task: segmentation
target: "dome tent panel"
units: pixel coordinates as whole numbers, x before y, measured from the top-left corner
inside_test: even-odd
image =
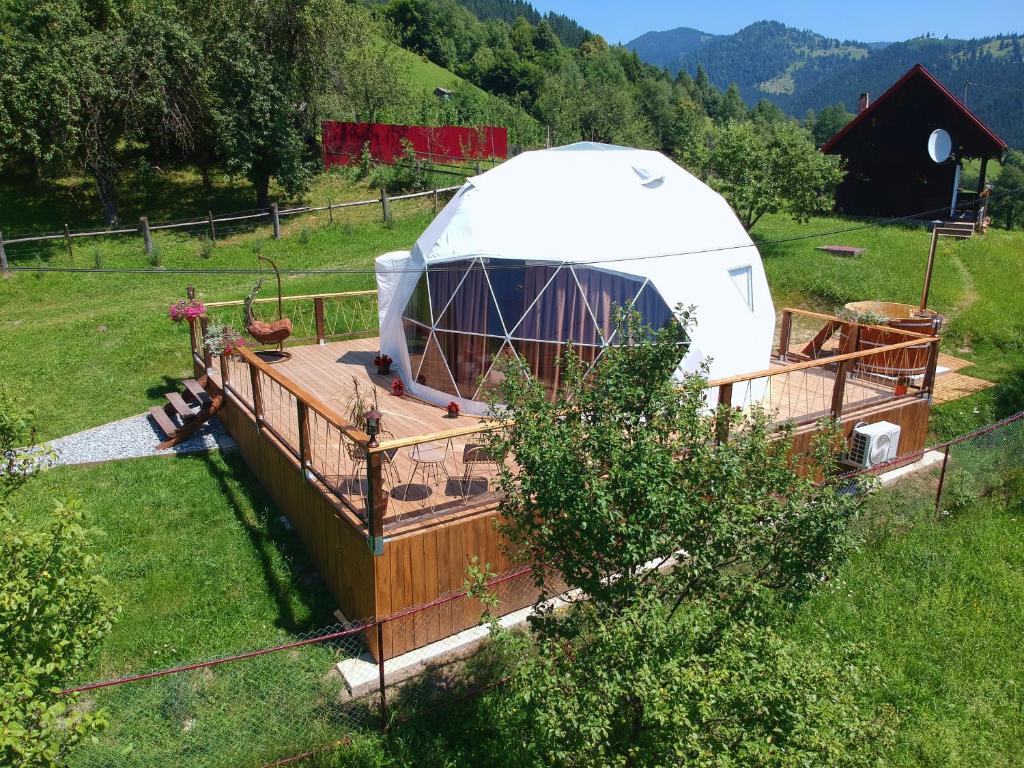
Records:
[[[430,327],[450,334],[477,333],[489,341],[460,344],[442,340],[443,355],[457,383],[464,411],[477,414],[483,410],[465,377],[481,368],[479,349],[519,349],[518,339],[543,343],[523,356],[535,371],[548,371],[557,380],[557,352],[567,339],[586,346],[594,359],[611,338],[615,309],[633,301],[648,323],[656,327],[672,317],[671,307],[695,305],[697,322],[677,374],[708,364],[711,377],[736,375],[768,367],[776,318],[759,253],[723,198],[658,152],[584,144],[521,155],[480,176],[471,178],[430,224],[408,254],[402,276],[386,275],[388,297],[382,296],[381,349],[396,359],[398,372],[417,396],[442,405],[452,399],[446,391],[416,385],[401,330],[406,306],[424,272],[433,298],[448,299],[452,315],[434,301]],[[458,310],[453,302],[475,271],[466,266],[478,262],[483,279],[475,278]],[[743,295],[729,270],[743,270],[749,289]],[[379,272],[394,265],[394,255],[379,267]],[[480,375],[491,379],[493,365]]]

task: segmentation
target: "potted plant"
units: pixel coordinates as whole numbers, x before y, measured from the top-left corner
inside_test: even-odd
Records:
[[[374,364],[376,367],[379,375],[389,375],[393,361],[391,357],[385,354],[378,354],[374,359]]]
[[[460,411],[460,407],[457,402],[451,400],[447,406],[447,414],[449,418],[458,418]]]
[[[186,320],[193,320],[205,315],[206,310],[204,304],[194,299],[180,299],[168,306],[168,315],[172,322],[179,323]]]
[[[212,356],[233,355],[237,349],[245,344],[244,339],[240,333],[229,325],[213,324],[208,327],[204,341],[205,348]]]
[[[397,397],[403,397],[405,393],[405,388],[403,382],[397,377],[393,379],[391,386],[392,394]]]

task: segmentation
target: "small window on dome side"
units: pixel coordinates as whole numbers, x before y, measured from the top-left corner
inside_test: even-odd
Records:
[[[747,266],[730,269],[729,273],[732,280],[748,308],[753,311],[754,307],[752,277],[752,267],[748,265]]]

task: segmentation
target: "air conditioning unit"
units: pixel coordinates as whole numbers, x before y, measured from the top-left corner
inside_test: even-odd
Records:
[[[882,421],[873,424],[859,423],[854,427],[851,438],[851,445],[845,462],[860,468],[866,468],[892,460],[896,458],[901,429],[899,426],[886,421]]]

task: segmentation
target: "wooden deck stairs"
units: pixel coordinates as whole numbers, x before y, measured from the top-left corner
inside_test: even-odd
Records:
[[[152,406],[149,410],[150,417],[166,438],[157,448],[164,449],[172,447],[194,435],[216,412],[222,404],[222,395],[210,396],[202,382],[195,379],[187,379],[183,382],[184,392],[172,391],[166,394],[166,403],[162,406]]]
[[[947,221],[936,225],[936,229],[940,236],[961,239],[969,239],[975,234],[976,226],[974,222],[966,221]]]

